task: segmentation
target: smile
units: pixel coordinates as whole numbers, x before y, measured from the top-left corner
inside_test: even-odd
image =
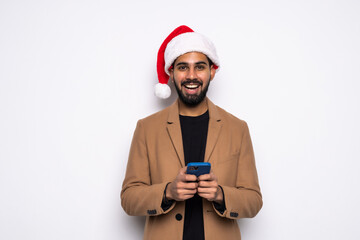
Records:
[[[184,84],[185,88],[190,89],[195,89],[199,87],[201,85],[199,84]]]

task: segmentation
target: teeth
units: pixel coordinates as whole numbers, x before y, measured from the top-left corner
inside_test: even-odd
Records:
[[[194,89],[198,87],[198,85],[185,85],[186,88]]]

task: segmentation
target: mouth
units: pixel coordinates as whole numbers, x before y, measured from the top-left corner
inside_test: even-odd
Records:
[[[184,87],[188,89],[196,89],[201,85],[198,83],[190,83],[188,84],[183,84]]]
[[[184,82],[182,85],[184,88],[185,93],[188,95],[190,95],[199,94],[200,90],[200,87],[203,85],[199,82]]]

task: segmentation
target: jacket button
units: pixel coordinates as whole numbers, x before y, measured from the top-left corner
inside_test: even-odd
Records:
[[[180,214],[176,214],[175,218],[177,219],[175,220],[181,221],[182,219],[182,215]]]
[[[238,217],[238,213],[236,212],[230,212],[230,217],[234,217],[234,218]]]

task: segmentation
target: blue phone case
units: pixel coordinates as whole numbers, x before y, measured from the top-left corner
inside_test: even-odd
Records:
[[[210,173],[211,165],[210,163],[206,162],[192,162],[187,165],[187,174],[192,174],[197,176],[197,177],[201,175]]]

